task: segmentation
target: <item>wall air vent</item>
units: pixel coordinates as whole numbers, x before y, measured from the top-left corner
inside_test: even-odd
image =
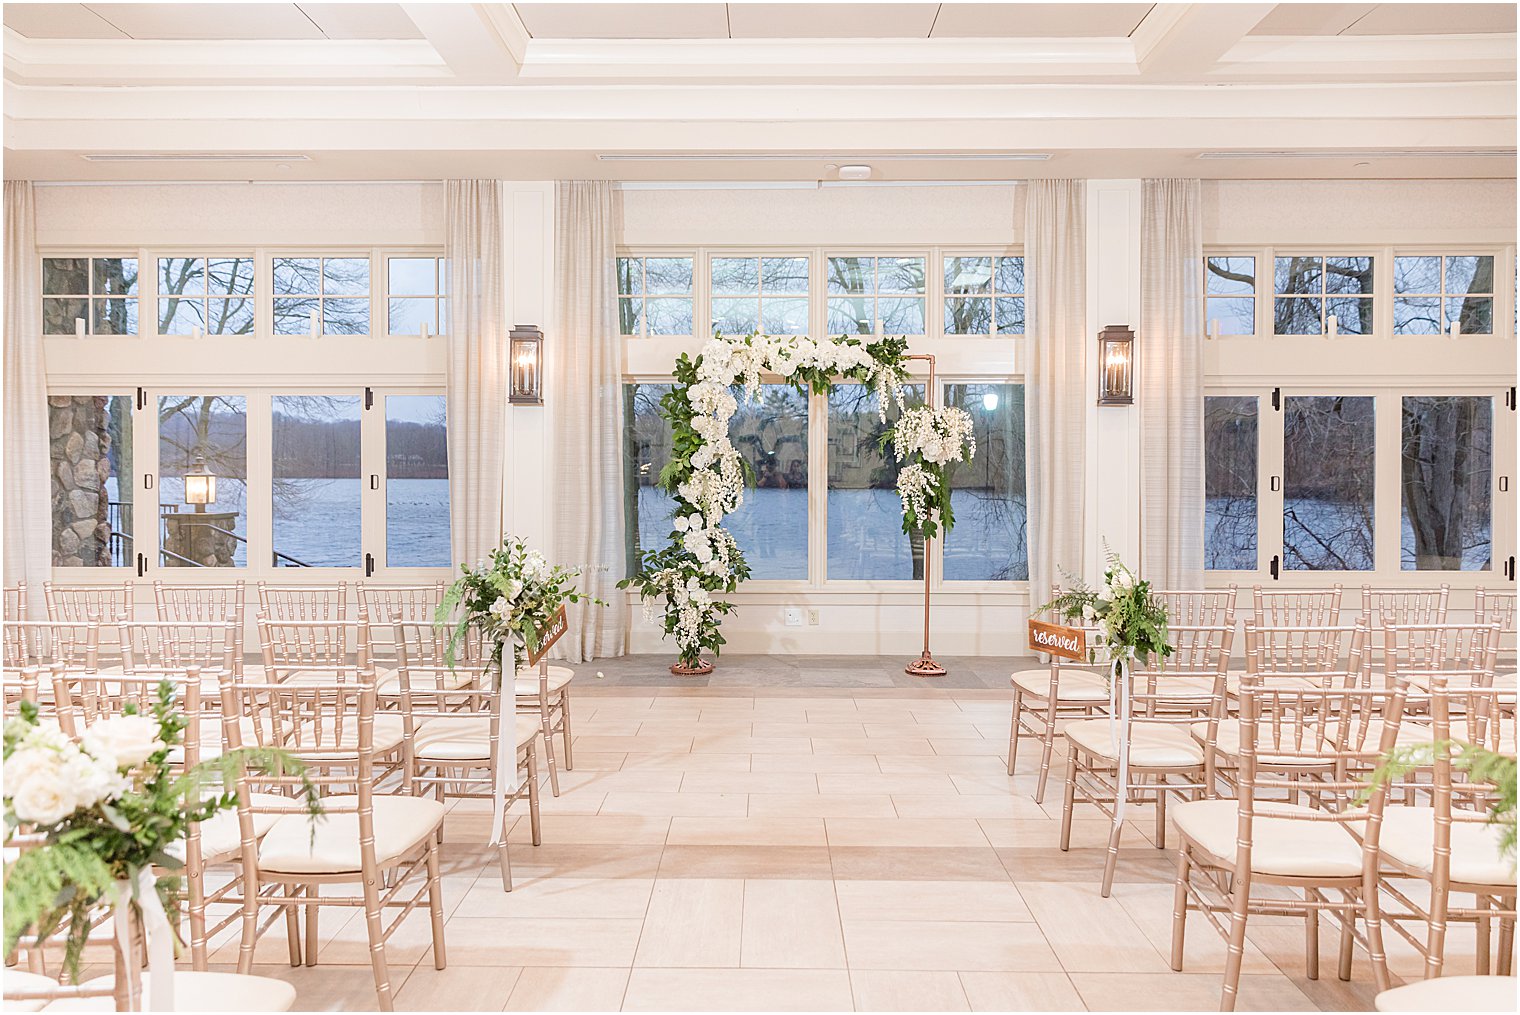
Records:
[[[1386,150],[1351,149],[1339,150],[1217,151],[1202,152],[1196,157],[1203,160],[1242,160],[1287,159],[1305,160],[1348,159],[1374,160],[1380,159],[1441,158],[1516,158],[1516,148],[1462,150],[1456,149]]]
[[[632,153],[598,154],[598,160],[606,162],[796,162],[821,163],[884,162],[997,161],[1045,161],[1053,158],[1050,153],[1028,152],[986,153],[901,153],[887,154],[854,152],[846,154],[747,153]]]
[[[237,153],[89,153],[80,156],[84,161],[110,163],[276,163],[311,161],[309,156],[296,154]]]

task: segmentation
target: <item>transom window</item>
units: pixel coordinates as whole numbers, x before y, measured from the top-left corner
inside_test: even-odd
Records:
[[[925,334],[926,259],[922,256],[888,257],[835,256],[827,258],[828,318],[827,331],[831,334]]]
[[[944,333],[948,335],[988,335],[1023,334],[1025,329],[1024,258],[1017,256],[948,256],[944,258]]]
[[[1205,309],[1207,326],[1210,334],[1225,335],[1254,335],[1256,330],[1256,258],[1252,256],[1210,256],[1205,259]]]
[[[1338,332],[1349,334],[1372,334],[1374,330],[1373,274],[1374,258],[1367,256],[1276,256],[1274,272],[1274,335],[1312,335],[1328,333],[1329,318],[1334,316]]]
[[[809,288],[810,258],[806,256],[767,256],[752,257],[714,256],[710,263],[712,332],[728,334],[745,334],[756,331],[772,335],[803,335],[809,333]]]
[[[621,334],[629,336],[687,336],[693,334],[693,257],[662,257],[624,256],[617,259],[619,327]]]
[[[254,256],[248,255],[162,257],[157,259],[156,280],[158,299],[157,332],[162,335],[221,334],[249,334],[255,329],[255,286],[256,264]]]
[[[1394,334],[1412,335],[1445,333],[1455,323],[1460,334],[1492,334],[1495,281],[1494,256],[1419,255],[1394,257]]]
[[[138,333],[138,259],[134,257],[45,257],[42,261],[42,324],[44,335],[134,335]]]
[[[370,333],[370,260],[368,256],[275,257],[273,261],[273,320],[275,334],[305,334],[366,335]]]
[[[387,331],[393,335],[443,334],[447,332],[447,262],[445,258],[433,256],[391,256],[386,258],[387,274]]]

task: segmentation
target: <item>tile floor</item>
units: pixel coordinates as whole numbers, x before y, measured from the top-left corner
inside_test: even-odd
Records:
[[[1219,996],[1224,944],[1201,918],[1190,920],[1186,972],[1169,970],[1172,854],[1153,848],[1149,809],[1137,807],[1111,899],[1097,894],[1107,823],[1091,815],[1079,818],[1070,852],[1057,849],[1061,794],[1054,787],[1042,806],[1032,801],[1036,752],[1021,755],[1019,775],[1006,777],[1009,660],[982,660],[943,681],[898,684],[885,659],[726,660],[714,678],[675,685],[656,657],[631,657],[581,674],[574,709],[575,771],[562,774],[563,796],[544,799],[543,846],[530,846],[525,815],[512,829],[516,891],[503,893],[492,853],[480,845],[488,818],[481,807],[457,804],[448,817],[445,850],[448,967],[433,969],[425,912],[412,915],[388,944],[398,1010],[1214,1010]],[[1241,1010],[1369,1010],[1373,994],[1368,963],[1359,955],[1350,984],[1333,977],[1333,933],[1325,931],[1325,979],[1304,977],[1302,921],[1253,919],[1240,1002]],[[260,943],[258,972],[293,981],[303,1010],[366,1010],[375,1005],[361,917],[326,916],[317,968],[289,968],[279,925]],[[1453,971],[1471,970],[1471,936],[1453,941]],[[1400,950],[1393,970],[1412,974],[1419,968]],[[235,942],[213,955],[219,964],[235,960]]]

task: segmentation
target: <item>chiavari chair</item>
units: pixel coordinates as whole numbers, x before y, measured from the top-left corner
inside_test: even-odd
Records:
[[[1369,648],[1365,658],[1368,669],[1366,680],[1374,679],[1374,669],[1381,666],[1384,659],[1383,638],[1386,628],[1391,625],[1442,624],[1447,623],[1450,589],[1449,585],[1443,584],[1436,588],[1408,589],[1376,588],[1364,585],[1362,589],[1361,621],[1369,630]]]
[[[319,621],[346,620],[348,613],[348,582],[323,585],[277,585],[259,581],[257,585],[260,618],[278,621]]]
[[[3,587],[3,620],[26,620],[28,612],[28,600],[29,590],[28,585],[24,580],[15,585]]]
[[[1042,751],[1039,777],[1036,785],[1035,802],[1043,802],[1060,721],[1064,719],[1083,719],[1106,714],[1110,699],[1107,676],[1107,664],[1067,660],[1051,654],[1048,665],[1014,672],[1010,679],[1013,689],[1012,719],[1009,744],[1008,775],[1014,775],[1019,741],[1026,735],[1038,740]],[[1098,645],[1098,636],[1095,626],[1072,624],[1085,630],[1088,645]],[[1053,594],[1059,594],[1059,588],[1053,588]]]
[[[57,664],[70,669],[93,671],[100,669],[100,624],[88,621],[8,621],[0,622],[0,638],[5,668],[46,667]]]
[[[1260,627],[1334,626],[1340,623],[1343,588],[1338,582],[1328,589],[1300,590],[1265,589],[1259,585],[1253,586],[1254,621]]]
[[[1200,715],[1213,725],[1222,716],[1225,678],[1233,627],[1169,627],[1169,634],[1187,648],[1176,669],[1162,670],[1159,658],[1132,673],[1128,687],[1116,687],[1117,713],[1106,717],[1074,720],[1063,729],[1068,747],[1060,847],[1068,851],[1075,804],[1093,804],[1112,822],[1100,894],[1109,897],[1116,870],[1126,804],[1150,798],[1155,804],[1159,846],[1164,848],[1167,798],[1172,793],[1189,799],[1207,792],[1206,751],[1190,730]]]
[[[153,583],[156,613],[159,620],[167,622],[221,622],[233,625],[235,673],[241,677],[245,660],[246,585],[243,580],[225,584],[178,585],[157,581]]]
[[[1474,621],[1481,624],[1498,623],[1501,630],[1500,663],[1511,676],[1515,671],[1517,650],[1517,594],[1512,591],[1499,591],[1478,587],[1475,592]]]
[[[92,622],[108,627],[133,619],[132,583],[126,580],[119,585],[63,585],[49,581],[44,583],[44,593],[49,619],[56,621],[81,622]]]
[[[211,684],[208,693],[215,695],[221,674],[238,674],[239,639],[237,626],[229,621],[134,621],[118,625],[124,672],[129,674],[142,670],[168,670],[195,666]]]
[[[35,666],[26,666],[15,668],[8,665],[0,669],[0,691],[3,691],[3,717],[7,720],[20,714],[20,707],[23,702],[38,703],[39,697],[39,688],[45,679],[51,687],[51,668],[45,670]]]
[[[1310,980],[1319,977],[1319,916],[1326,913],[1341,924],[1338,977],[1349,980],[1353,946],[1359,939],[1368,949],[1380,977],[1386,976],[1382,956],[1357,929],[1357,921],[1368,913],[1368,896],[1376,889],[1375,876],[1364,869],[1362,834],[1372,835],[1361,800],[1368,786],[1362,777],[1392,747],[1404,699],[1404,685],[1394,678],[1386,687],[1362,687],[1350,668],[1351,683],[1339,687],[1273,683],[1249,673],[1241,685],[1238,798],[1189,801],[1174,806],[1171,819],[1180,836],[1175,883],[1171,967],[1182,971],[1187,914],[1200,913],[1228,943],[1220,1010],[1235,1010],[1248,921],[1251,916],[1284,916],[1304,919],[1306,971]],[[1299,773],[1307,765],[1324,765],[1328,775],[1308,784],[1308,802],[1296,803],[1307,788]],[[1355,636],[1357,663],[1366,634],[1359,630]]]
[[[317,964],[319,911],[324,907],[362,908],[379,1010],[394,1010],[386,942],[413,908],[428,907],[435,969],[446,968],[437,843],[446,808],[437,800],[407,795],[384,795],[378,791],[376,694],[373,668],[367,664],[359,680],[303,683],[223,682],[224,735],[230,749],[247,746],[288,751],[305,765],[302,774],[243,772],[238,781],[238,810],[243,868],[242,923],[238,968],[241,973],[252,969],[256,940],[269,924],[259,925],[263,907],[285,912],[292,966],[303,963],[298,910],[305,910],[306,965]],[[314,823],[298,796],[308,781],[320,791],[323,816]],[[254,833],[259,814],[274,815],[274,824],[261,838]],[[358,894],[322,895],[322,886],[357,886]],[[286,798],[281,806],[268,803],[253,794],[256,789]],[[387,909],[396,914],[387,926]]]
[[[1169,625],[1213,627],[1234,624],[1238,587],[1232,582],[1225,590],[1163,590],[1153,591],[1152,595],[1166,607]]]
[[[432,623],[445,594],[445,582],[439,581],[431,585],[391,586],[357,583],[357,595],[359,606],[366,611],[376,624],[387,624],[397,622]]]
[[[537,719],[541,727],[552,792],[555,797],[559,796],[558,762],[554,741],[556,733],[562,737],[564,766],[566,770],[573,770],[570,712],[570,690],[575,671],[566,666],[550,664],[541,659],[537,666],[517,673],[514,681],[516,712]]]

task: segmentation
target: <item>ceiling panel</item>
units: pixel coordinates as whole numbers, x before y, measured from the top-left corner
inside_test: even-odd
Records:
[[[1391,4],[1380,4],[1345,32],[1349,35],[1391,35],[1478,34],[1512,33],[1516,31],[1516,6],[1511,3],[1423,3]]]
[[[228,39],[322,39],[322,31],[293,3],[215,3],[157,4],[113,3],[85,5],[131,38],[160,40],[173,39],[211,40]]]
[[[389,3],[304,3],[297,6],[329,39],[366,39],[373,40],[418,39],[424,37],[399,4]]]
[[[942,5],[931,36],[938,38],[1039,38],[1128,37],[1152,8],[1153,4],[1061,3],[1043,4],[993,3],[989,4],[947,3]]]
[[[1341,33],[1373,10],[1377,4],[1305,3],[1280,3],[1248,33],[1254,36],[1333,36]]]
[[[623,39],[728,38],[727,5],[720,3],[672,4],[648,3],[551,3],[533,4],[513,5],[530,36],[537,39]]]
[[[816,3],[736,4],[728,5],[729,30],[734,38],[927,38],[940,5],[933,3],[880,4]]]
[[[125,34],[95,14],[85,4],[71,3],[44,3],[34,4],[6,3],[3,12],[4,25],[23,36],[32,38],[101,39],[117,39],[126,38]]]

